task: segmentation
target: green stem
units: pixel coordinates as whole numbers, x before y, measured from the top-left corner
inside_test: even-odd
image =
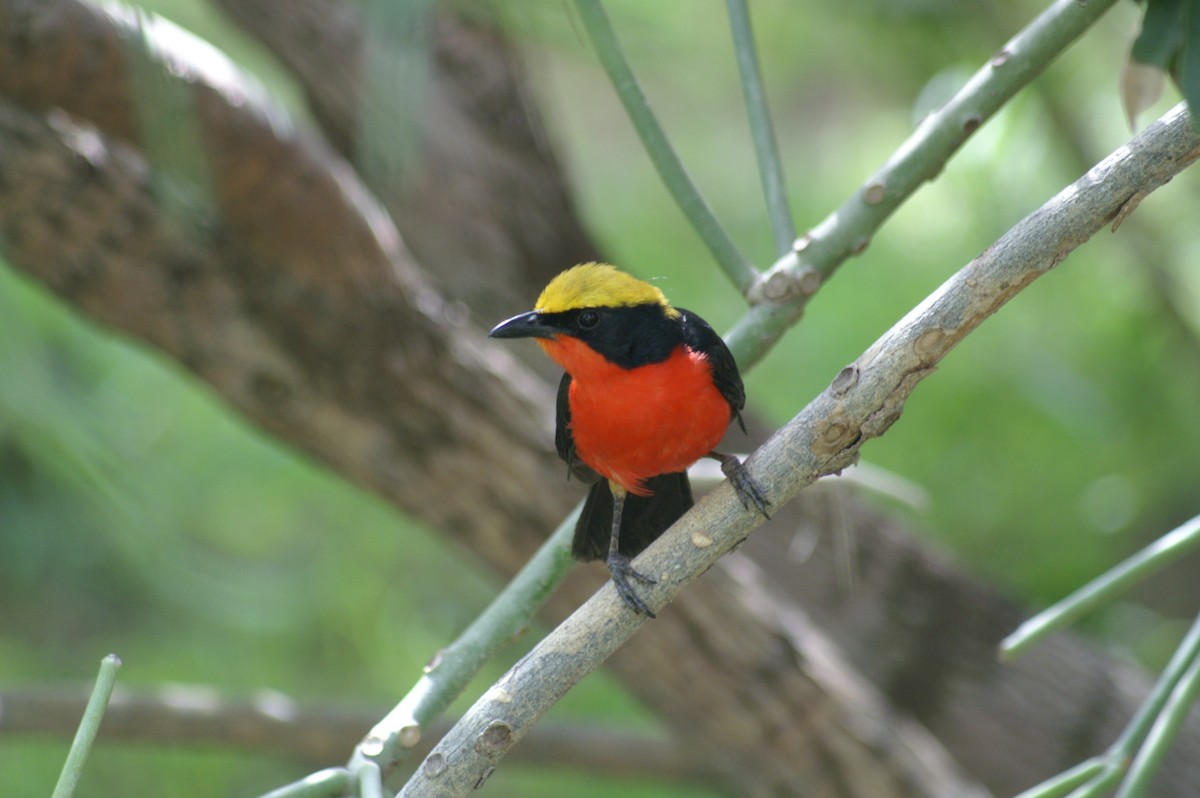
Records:
[[[97,679],[53,793],[53,798],[68,798],[72,796],[78,784],[85,764],[97,734],[115,684],[117,671],[121,665],[120,659],[114,654],[110,654],[102,659]]]
[[[347,769],[338,767],[319,771],[297,781],[279,788],[259,797],[261,798],[336,798],[347,795],[356,782]]]
[[[781,256],[792,250],[796,237],[796,232],[786,193],[786,186],[779,156],[776,137],[767,104],[749,14],[745,0],[726,0],[737,63],[752,136],[756,150],[758,166],[777,253]]]
[[[356,749],[348,766],[349,772],[357,772],[367,762],[387,772],[419,741],[422,729],[448,708],[488,660],[525,628],[549,595],[560,583],[572,565],[569,544],[581,506],[577,506],[559,526],[505,588],[456,640],[440,651],[420,679],[392,711],[376,725]]]
[[[384,798],[384,793],[381,770],[375,762],[365,761],[360,764],[356,773],[357,798]]]
[[[1173,655],[1150,694],[1141,705],[1120,736],[1114,743],[1111,750],[1116,757],[1126,761],[1132,758],[1140,743],[1147,735],[1177,686],[1188,670],[1200,656],[1200,616],[1198,616]]]
[[[1199,144],[1182,103],[1021,222],[992,247],[948,281],[871,346],[836,381],[746,460],[745,466],[756,481],[769,487],[772,505],[779,508],[815,479],[854,463],[864,442],[887,431],[887,424],[876,423],[882,415],[890,420],[915,388],[960,341],[1007,302],[1110,221],[1132,196],[1144,196],[1186,168]],[[646,623],[646,616],[619,610],[622,601],[609,584],[590,599],[509,670],[494,688],[479,698],[416,771],[399,796],[467,796],[493,771],[502,757],[550,707]],[[660,608],[760,525],[763,517],[742,507],[731,487],[722,484],[686,514],[637,560],[640,571],[663,576],[645,595],[653,609]],[[709,543],[695,544],[701,534]]]
[[[809,297],[817,290],[809,275],[812,271],[827,278],[847,259],[864,248],[878,229],[923,183],[934,178],[970,136],[1093,24],[1117,0],[1058,0],[1007,43],[942,108],[928,116],[875,174],[836,210],[797,242],[798,259],[784,258],[764,275],[764,283],[778,274],[787,286],[778,292],[788,300],[765,302],[751,307],[726,338],[742,369],[757,362],[801,316]]]
[[[1167,565],[1176,561],[1200,543],[1200,516],[1196,516],[1170,532],[1064,599],[1025,622],[1000,644],[1001,656],[1007,659],[1013,658],[1052,632],[1063,628],[1097,607],[1111,601],[1118,595]]]
[[[1089,782],[1079,787],[1069,794],[1066,798],[1100,798],[1108,793],[1119,780],[1124,770],[1124,763],[1116,763],[1110,760],[1105,768]]]
[[[646,96],[633,73],[617,39],[609,19],[599,0],[575,0],[581,19],[598,57],[657,171],[676,202],[721,267],[741,292],[745,295],[758,279],[758,272],[740,251],[719,222],[686,170],[650,107]]]
[[[1169,697],[1132,764],[1126,777],[1114,798],[1140,798],[1145,795],[1152,779],[1176,737],[1200,691],[1200,656],[1194,656],[1180,679],[1170,693]]]
[[[1018,798],[1049,798],[1062,794],[1051,789],[1076,771],[1098,761],[1104,765],[1097,773],[1092,773],[1089,780],[1070,794],[1068,798],[1093,798],[1106,792],[1128,773],[1123,790],[1143,788],[1176,733],[1189,704],[1194,701],[1200,678],[1196,673],[1200,656],[1200,616],[1197,616],[1152,690],[1106,753],[1021,794]],[[1129,764],[1136,754],[1137,773],[1135,787],[1126,787],[1135,776]],[[1128,791],[1117,798],[1134,798],[1142,793]]]
[[[1117,0],[1098,0],[1082,4],[1076,0],[1057,0],[993,56],[946,105],[927,116],[884,166],[863,185],[858,192],[812,231],[805,255],[822,274],[828,274],[864,244],[871,234],[921,185],[937,176],[949,159],[983,123],[1005,105],[1009,99],[1038,75]]]
[[[1094,757],[1071,768],[1048,780],[1019,794],[1014,798],[1060,798],[1067,795],[1069,791],[1087,783],[1103,772],[1106,766],[1106,759],[1099,757]]]
[[[935,176],[972,131],[1045,67],[1116,0],[1094,0],[1082,7],[1074,0],[1060,0],[1007,45],[1005,63],[989,62],[944,109],[931,116],[863,189],[809,235],[801,264],[784,257],[776,267],[800,277],[813,268],[827,277],[923,182]],[[524,575],[542,584],[547,594],[569,568],[564,544],[572,524],[569,518],[506,590],[441,657],[440,661],[368,736],[351,758],[351,771],[364,759],[377,761],[385,769],[415,742],[421,725],[448,705],[487,658],[533,615],[498,608]],[[575,0],[580,16],[599,58],[665,185],[725,272],[745,295],[760,277],[716,219],[668,141],[622,51],[600,0]],[[760,304],[750,309],[731,335],[731,346],[743,369],[752,366],[801,315],[809,291],[785,304]],[[756,141],[765,134],[767,143],[773,141],[764,102],[759,116],[743,73],[743,85]],[[537,562],[553,546],[565,562],[558,567]],[[767,188],[777,246],[781,241],[771,189]],[[744,8],[738,0],[728,0],[732,26]],[[773,168],[763,163],[760,146],[760,169],[778,176],[778,158]],[[745,25],[743,35],[749,40],[748,15],[743,14]],[[480,633],[480,647],[466,641]],[[756,63],[753,80],[758,84]]]

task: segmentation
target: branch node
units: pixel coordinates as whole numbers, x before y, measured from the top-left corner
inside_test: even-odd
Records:
[[[841,452],[854,445],[862,436],[859,425],[851,418],[841,411],[837,411],[822,428],[812,446],[814,452],[823,459]]]
[[[448,768],[448,764],[445,755],[440,752],[432,752],[426,759],[422,768],[425,776],[432,779],[440,776],[446,772]]]
[[[491,723],[480,733],[475,742],[476,751],[489,758],[497,758],[501,755],[511,746],[514,733],[512,726],[505,721],[499,720]]]
[[[766,280],[763,281],[762,290],[765,298],[774,301],[781,301],[785,299],[790,292],[790,281],[788,275],[782,271],[777,271],[767,276]]]
[[[398,735],[398,741],[402,748],[411,748],[417,745],[421,738],[422,733],[420,725],[411,724],[401,728]]]
[[[840,397],[844,395],[858,383],[860,373],[857,364],[851,364],[841,370],[831,383],[830,390],[833,396]]]
[[[943,343],[946,337],[946,331],[940,327],[931,327],[920,334],[916,339],[913,345],[914,353],[924,361],[934,361],[944,349]]]
[[[767,302],[780,305],[797,296],[809,297],[817,291],[821,284],[821,274],[808,266],[800,265],[794,253],[789,253],[753,284],[747,294],[748,301],[752,304]]]
[[[806,268],[796,276],[796,286],[800,294],[809,297],[816,293],[822,283],[822,276],[820,272],[812,268]]]
[[[366,738],[360,743],[359,748],[360,752],[365,756],[370,757],[376,757],[383,753],[385,746],[385,739],[373,734]]]

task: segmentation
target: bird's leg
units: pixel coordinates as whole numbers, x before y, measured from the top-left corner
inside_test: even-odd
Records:
[[[708,456],[720,462],[722,471],[730,481],[745,509],[749,510],[752,506],[766,518],[770,518],[766,508],[770,505],[760,488],[741,463],[735,456],[713,451]]]
[[[609,550],[606,562],[616,589],[623,600],[631,609],[650,618],[656,618],[655,614],[635,591],[630,583],[631,578],[649,584],[655,584],[656,580],[639,572],[632,567],[630,558],[619,551],[619,538],[623,507],[626,491],[622,486],[610,480],[609,485],[613,498],[613,516]]]

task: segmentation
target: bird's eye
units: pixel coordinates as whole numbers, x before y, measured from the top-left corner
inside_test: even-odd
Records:
[[[588,329],[595,327],[599,320],[599,315],[596,311],[586,310],[581,313],[578,318],[578,323],[581,328]]]

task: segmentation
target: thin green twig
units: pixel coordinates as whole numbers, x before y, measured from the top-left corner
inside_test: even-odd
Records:
[[[1063,793],[1055,789],[1067,776],[1086,768],[1090,776],[1070,794],[1068,798],[1094,798],[1105,793],[1117,784],[1130,770],[1135,754],[1140,761],[1138,780],[1147,779],[1159,762],[1176,729],[1170,725],[1182,721],[1177,715],[1186,713],[1185,700],[1194,702],[1197,686],[1191,681],[1199,678],[1193,673],[1200,658],[1200,616],[1197,616],[1152,690],[1105,754],[1092,759],[1021,794],[1018,798],[1055,798]],[[1161,729],[1154,741],[1149,741],[1155,729]],[[1134,798],[1139,793],[1130,793],[1123,798]],[[1094,765],[1097,761],[1103,766],[1097,770]]]
[[[1103,762],[1103,768],[1087,778],[1070,794],[1070,798],[1094,798],[1107,792],[1125,776],[1116,798],[1138,798],[1143,795],[1200,687],[1200,621],[1198,616],[1150,693],[1105,755],[1093,761]],[[1181,525],[1062,601],[1026,622],[1000,644],[1003,657],[1014,657],[1053,631],[1060,629],[1177,559],[1200,542],[1200,515]],[[1088,763],[1083,764],[1022,794],[1021,798],[1051,798],[1062,794],[1056,785]]]
[[[1076,788],[1088,783],[1097,776],[1103,772],[1106,766],[1106,760],[1101,757],[1093,757],[1034,787],[1020,793],[1016,798],[1061,798]]]
[[[816,478],[839,471],[856,460],[865,441],[884,433],[913,390],[963,338],[1020,291],[1061,262],[1068,253],[1110,222],[1131,196],[1149,194],[1191,163],[1200,147],[1182,103],[1029,216],[936,291],[867,350],[820,395],[743,463],[758,484],[767,486],[773,507],[780,507]],[[503,756],[551,706],[648,621],[643,615],[617,611],[622,601],[611,585],[601,590],[509,670],[493,689],[482,695],[416,771],[399,796],[467,796],[493,771]],[[640,570],[660,577],[643,595],[653,610],[665,605],[675,594],[746,537],[764,520],[743,508],[729,485],[723,484],[688,512],[635,561]]]
[[[800,319],[809,298],[819,287],[820,279],[829,277],[845,260],[865,248],[881,225],[923,184],[937,176],[966,140],[1097,20],[1117,0],[1058,0],[1016,35],[973,76],[960,91],[939,110],[929,115],[878,171],[835,211],[797,241],[797,256],[786,256],[763,276],[767,301],[753,305],[726,338],[740,367],[744,369],[760,360],[786,331]]]
[[[758,271],[741,252],[717,219],[686,170],[650,107],[646,96],[633,73],[616,37],[610,21],[599,0],[575,0],[583,24],[597,55],[656,169],[675,201],[699,235],[717,262],[740,291],[746,295],[759,277]]]
[[[1084,10],[1073,0],[1062,0],[1032,23],[1006,47],[1004,63],[994,58],[941,112],[932,116],[894,155],[875,178],[884,180],[881,190],[867,186],[848,202],[877,208],[840,221],[837,213],[810,235],[804,263],[798,264],[785,258],[778,267],[799,280],[815,265],[818,272],[827,276],[921,184],[937,173],[972,131],[1037,74],[1116,0],[1093,0]],[[600,0],[575,0],[580,16],[599,58],[665,184],[724,270],[743,293],[748,292],[760,276],[719,224],[667,140],[623,54]],[[797,319],[809,292],[785,306],[765,302],[753,308],[734,331],[731,342],[742,368],[749,368],[768,350],[784,329]],[[395,737],[415,716],[412,710],[425,701],[421,683],[384,723]],[[759,116],[749,88],[744,88],[756,140],[773,141],[764,102]],[[748,16],[739,0],[728,0],[732,25],[746,24],[733,36],[749,38]],[[384,752],[396,745],[379,739],[374,732],[366,739]],[[761,163],[766,187],[768,169],[778,176],[778,157],[773,168]],[[757,66],[750,70],[740,63],[744,73],[751,72],[755,83],[759,83]],[[774,219],[777,203],[770,200],[772,188],[765,188]],[[777,222],[773,222],[777,244],[781,241]],[[753,47],[739,47],[739,58],[744,48],[753,58]],[[852,241],[851,247],[838,246],[841,240]],[[883,190],[883,199],[875,200],[876,191]],[[475,625],[488,625],[482,616]]]
[[[785,259],[776,267],[799,279],[812,268],[827,276],[922,183],[937,173],[971,132],[1043,68],[1116,0],[1092,0],[1084,12],[1073,0],[1061,0],[1009,43],[1005,65],[994,60],[945,108],[922,126],[875,177],[893,181],[876,190],[869,185],[848,202],[879,207],[840,221],[836,213],[809,235],[803,264]],[[575,0],[580,16],[601,62],[665,184],[725,272],[744,294],[756,284],[759,274],[730,239],[695,186],[663,132],[629,66],[599,0]],[[386,763],[416,741],[405,730],[418,729],[431,707],[441,710],[462,688],[447,693],[431,684],[433,673],[451,683],[457,679],[439,671],[451,664],[474,673],[478,666],[464,667],[471,657],[454,650],[455,644],[443,654],[442,663],[424,678],[367,738],[351,760],[351,768],[363,757]],[[800,315],[809,292],[785,305],[765,303],[752,308],[731,335],[731,345],[744,369],[753,365]],[[506,641],[512,632],[497,633],[496,621],[484,613],[472,626],[487,632],[488,646]],[[555,568],[533,560],[522,573],[551,573]],[[556,577],[543,577],[549,590],[566,570],[566,563]],[[732,25],[741,3],[729,0]],[[547,543],[558,539],[571,524],[570,518]],[[748,97],[752,126],[756,127],[754,101]],[[509,616],[518,629],[528,621]],[[778,247],[781,240],[777,222],[773,222]],[[773,216],[778,213],[766,187]],[[880,201],[873,199],[879,189],[885,193]],[[838,245],[843,240],[854,242],[848,248]]]
[[[357,798],[384,798],[385,794],[382,781],[382,774],[378,765],[371,761],[364,761],[358,767],[356,774]]]
[[[1062,49],[1085,30],[1114,0],[1092,0],[1084,14],[1074,0],[1061,0],[1016,37],[1006,49],[1007,63],[1002,70],[994,58],[943,110],[928,121],[891,158],[879,175],[909,177],[908,182],[896,179],[879,215],[863,214],[839,224],[836,213],[825,224],[830,241],[848,237],[855,241],[868,236],[925,180],[938,172],[972,131],[1055,58]],[[663,180],[727,274],[744,293],[754,285],[758,275],[722,229],[687,174],[658,123],[619,46],[611,24],[598,0],[576,0],[581,18],[600,59]],[[729,339],[742,369],[750,368],[764,355],[787,327],[798,319],[810,290],[787,303],[763,303],[751,308]],[[806,253],[805,264],[785,257],[776,268],[803,286],[805,270],[812,271],[813,254],[820,255],[821,247]],[[828,246],[819,273],[829,275],[855,248],[842,252]],[[953,114],[968,112],[972,125]],[[849,201],[862,203],[863,191]],[[807,242],[816,241],[817,229]]]
[[[347,795],[354,786],[355,780],[345,767],[336,767],[319,771],[293,783],[283,786],[261,796],[259,798],[336,798]]]
[[[792,250],[796,237],[795,227],[786,192],[786,187],[774,130],[765,95],[749,14],[745,0],[726,0],[737,63],[760,175],[777,254],[781,256]]]
[[[1124,771],[1124,763],[1120,763],[1109,760],[1102,771],[1090,781],[1077,788],[1069,794],[1066,798],[1101,798],[1101,796],[1107,795],[1120,779],[1121,775]]]
[[[493,601],[456,640],[440,651],[417,683],[390,713],[373,728],[355,750],[347,769],[356,773],[364,763],[372,763],[387,773],[419,741],[422,729],[447,709],[488,660],[525,628],[549,595],[565,577],[572,564],[569,543],[581,506],[577,506]]]
[[[1083,615],[1112,600],[1118,595],[1155,572],[1175,561],[1200,544],[1200,514],[1178,527],[1062,600],[1022,624],[1000,643],[1001,657],[1012,659],[1052,632],[1070,625]]]
[[[376,776],[392,769],[419,740],[423,729],[447,708],[488,660],[523,629],[570,569],[569,541],[581,506],[577,506],[504,589],[458,638],[439,653],[407,695],[368,734],[356,748],[346,768],[331,768],[268,793],[260,798],[321,798],[343,794],[352,789],[362,798],[373,795]]]
[[[117,671],[121,665],[121,660],[114,654],[110,654],[102,659],[97,679],[53,793],[53,798],[68,798],[73,795],[79,781],[115,684]]]
[[[1194,656],[1180,680],[1176,683],[1137,755],[1130,766],[1126,777],[1114,798],[1140,798],[1146,794],[1152,779],[1176,737],[1200,691],[1200,656]]]
[[[1200,616],[1198,616],[1172,656],[1152,690],[1111,748],[1111,756],[1126,763],[1132,758],[1149,733],[1156,720],[1162,713],[1176,688],[1194,662],[1200,657]]]

